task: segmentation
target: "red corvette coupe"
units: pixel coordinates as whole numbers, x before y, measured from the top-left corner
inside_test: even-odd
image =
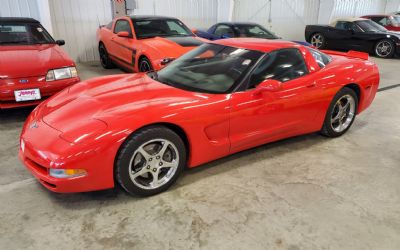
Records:
[[[63,89],[71,85],[80,81],[76,71],[75,64],[63,50],[58,46],[66,43],[62,40],[55,41],[39,22],[30,18],[0,18],[0,109],[36,105],[42,100]]]
[[[319,131],[326,136],[335,137],[342,135],[349,129],[357,115],[368,107],[374,99],[379,83],[378,67],[368,59],[368,55],[360,52],[323,52],[290,42],[280,41],[266,41],[262,39],[241,38],[221,40],[202,45],[181,57],[160,71],[127,75],[116,75],[84,81],[65,90],[38,106],[27,119],[20,140],[20,157],[23,163],[46,188],[56,192],[79,192],[111,188],[118,183],[131,194],[150,195],[166,190],[174,182],[185,167],[193,167],[262,144],[297,135]]]

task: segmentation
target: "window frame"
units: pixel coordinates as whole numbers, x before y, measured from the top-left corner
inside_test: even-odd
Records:
[[[130,36],[130,38],[133,38],[133,32],[131,24],[129,20],[125,19],[118,19],[117,21],[116,19],[113,29],[113,33],[116,34],[119,32],[116,32],[116,30],[118,22],[127,22],[129,26],[130,31],[128,31],[128,32]]]

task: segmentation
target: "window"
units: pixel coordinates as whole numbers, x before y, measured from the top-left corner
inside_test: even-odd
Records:
[[[321,68],[325,67],[328,64],[332,61],[332,58],[325,54],[315,49],[308,47],[306,47],[312,55],[320,67]]]
[[[47,44],[54,43],[53,39],[42,26],[38,23],[5,23],[0,25],[0,44]]]
[[[308,70],[303,57],[301,53],[298,49],[284,49],[271,52],[261,61],[257,67],[252,73],[250,80],[249,88],[253,88],[262,82],[268,79],[272,79],[277,80],[282,82],[286,82],[300,77],[308,74]]]
[[[131,36],[132,35],[131,28],[129,22],[126,20],[118,20],[115,25],[114,32],[115,33],[116,33],[124,31],[128,32]]]
[[[212,93],[227,93],[237,86],[247,73],[263,54],[262,52],[255,51],[214,44],[204,44],[185,54],[158,72],[156,79],[161,82],[175,87],[197,92]]]
[[[339,21],[337,22],[335,27],[338,29],[345,30],[352,30],[353,26],[353,23],[349,22]]]
[[[377,23],[383,26],[386,26],[390,24],[390,22],[388,18],[386,17],[381,16],[379,17],[371,17],[371,21],[372,20]]]
[[[246,24],[239,24],[235,26],[235,29],[236,33],[239,33],[239,36],[242,37],[252,37],[261,38],[271,39],[275,39],[279,38],[272,33],[262,27],[258,25]]]
[[[180,21],[176,19],[165,19],[143,20],[135,20],[134,18],[133,23],[136,34],[139,39],[143,39],[155,37],[159,36],[160,37],[172,37],[179,36],[177,37],[193,36],[192,32]]]
[[[230,26],[224,25],[218,25],[214,33],[215,35],[219,36],[223,37],[221,36],[235,37],[235,35],[233,31]]]

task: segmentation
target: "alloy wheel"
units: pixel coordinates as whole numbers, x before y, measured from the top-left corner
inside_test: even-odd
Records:
[[[318,34],[314,34],[316,35],[313,35],[311,39],[311,43],[314,47],[319,48],[322,46],[324,41],[322,35]]]
[[[148,61],[146,60],[142,60],[140,64],[140,69],[139,67],[140,72],[146,72],[151,71],[152,68],[151,67]]]
[[[149,190],[158,188],[169,182],[173,177],[179,166],[179,156],[177,148],[172,142],[164,139],[155,139],[144,143],[135,151],[131,158],[129,168],[130,180],[138,187]]]
[[[331,117],[331,126],[334,131],[338,133],[339,133],[347,129],[351,124],[355,116],[355,110],[356,104],[354,99],[351,95],[347,94],[347,95],[342,96],[336,103],[333,109],[333,111]]]
[[[381,57],[386,57],[392,53],[393,47],[391,43],[387,41],[382,41],[378,43],[376,47],[376,54]]]

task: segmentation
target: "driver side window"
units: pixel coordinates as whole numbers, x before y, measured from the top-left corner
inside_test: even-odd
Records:
[[[114,33],[117,34],[118,32],[125,31],[129,33],[131,36],[132,34],[132,33],[130,25],[128,21],[126,20],[118,20],[115,25],[114,29]]]
[[[233,30],[228,26],[226,25],[218,25],[218,26],[215,31],[214,34],[218,36],[228,35],[230,37],[235,37]]]
[[[282,82],[286,82],[303,76],[309,73],[303,57],[301,53],[298,49],[294,48],[289,49],[283,49],[271,52],[260,62],[254,71],[253,71],[249,81],[249,89],[254,88],[259,84],[264,81],[268,79],[272,79],[277,80]]]

